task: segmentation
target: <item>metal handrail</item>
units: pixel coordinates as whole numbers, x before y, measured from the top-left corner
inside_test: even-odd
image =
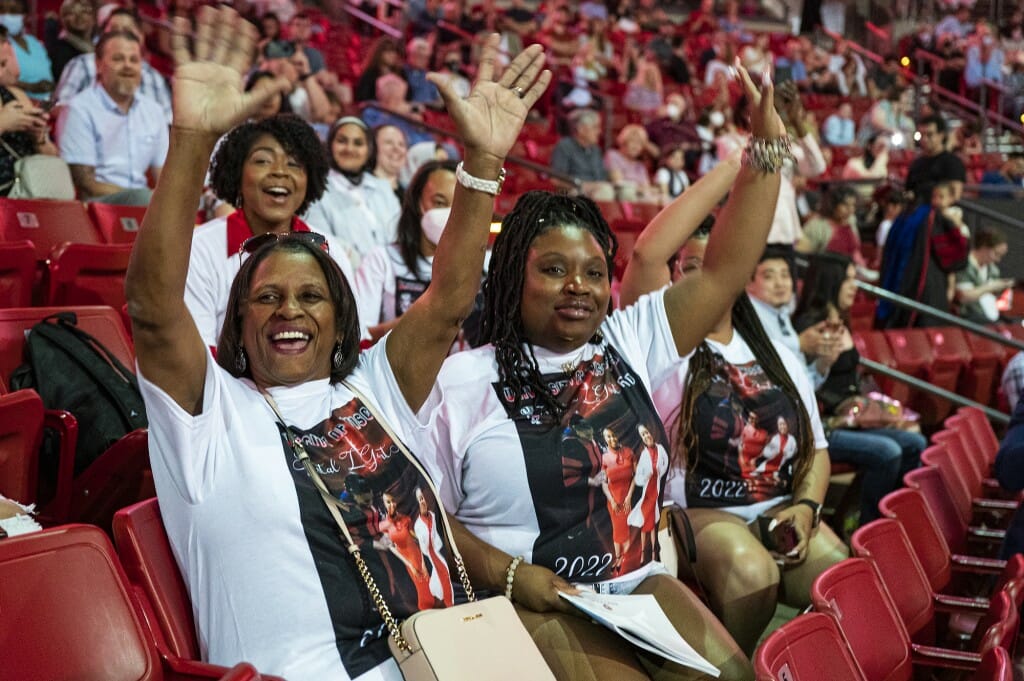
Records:
[[[556,180],[572,187],[577,190],[582,189],[582,180],[526,158],[512,154],[508,154],[505,160],[510,163],[523,167],[539,174],[547,175]],[[464,139],[455,131],[435,126],[405,114],[381,107],[376,103],[371,101],[359,103],[358,107],[360,111],[371,106],[385,111],[392,116],[418,128],[434,134],[453,139],[463,145]]]
[[[995,211],[969,199],[964,199],[962,197],[958,203],[968,210],[976,213],[984,217],[1018,229],[1024,230],[1024,221],[1012,217],[1000,212]],[[977,185],[976,188],[983,188],[987,191],[997,189],[1003,185],[994,185],[990,187],[986,185]],[[1008,187],[1007,192],[1018,192],[1022,191],[1020,187]]]
[[[340,8],[348,14],[363,21],[363,22],[392,37],[400,40],[404,37],[402,31],[366,13],[356,6],[347,2],[339,3]]]
[[[857,287],[880,298],[884,299],[901,306],[925,313],[942,321],[988,339],[1019,350],[1024,350],[1024,343],[1015,339],[1006,337],[992,330],[985,326],[968,321],[944,311],[924,304],[917,301],[862,281],[857,280]]]
[[[1009,415],[945,389],[939,387],[910,375],[869,359],[861,357],[860,364],[871,371],[894,379],[907,384],[917,389],[948,400],[960,406],[968,406],[977,408],[983,411],[989,419],[1004,424],[1010,421]]]

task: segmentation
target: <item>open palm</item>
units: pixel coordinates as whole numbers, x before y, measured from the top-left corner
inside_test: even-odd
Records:
[[[544,92],[551,80],[551,72],[543,70],[544,56],[542,48],[538,45],[531,46],[518,55],[505,70],[500,79],[494,79],[499,37],[495,34],[487,39],[480,60],[477,78],[469,95],[463,99],[456,94],[447,76],[432,73],[429,78],[437,87],[455,124],[467,147],[503,158],[513,146],[530,109]]]
[[[243,92],[242,79],[251,62],[256,43],[256,28],[228,7],[218,8],[203,6],[199,13],[193,51],[188,47],[188,22],[182,18],[175,18],[175,30],[172,36],[172,49],[175,61],[173,97],[173,121],[175,126],[196,131],[222,134],[253,114],[266,99],[283,91],[288,85],[283,79],[263,80],[250,92]]]

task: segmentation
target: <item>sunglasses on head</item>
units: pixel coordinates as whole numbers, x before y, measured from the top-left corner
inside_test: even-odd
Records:
[[[326,253],[329,253],[329,245],[324,235],[316,232],[298,232],[276,233],[270,232],[248,238],[242,244],[239,250],[239,256],[243,253],[253,254],[267,244],[292,241],[304,243],[318,248]]]

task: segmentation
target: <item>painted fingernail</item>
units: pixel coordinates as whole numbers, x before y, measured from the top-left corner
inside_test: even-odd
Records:
[[[777,526],[779,521],[776,519],[772,519],[768,527],[768,531],[770,532],[774,530]]]

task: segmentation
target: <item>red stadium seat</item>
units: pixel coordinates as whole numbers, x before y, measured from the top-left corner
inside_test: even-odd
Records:
[[[866,330],[853,333],[854,344],[861,357],[871,360],[892,369],[897,369],[897,360],[883,331],[877,330]],[[872,373],[878,384],[885,393],[903,402],[909,397],[910,391],[905,385],[894,381],[889,377],[876,373]]]
[[[127,206],[108,204],[97,202],[90,202],[87,209],[89,217],[99,230],[107,243],[133,243],[141,224],[146,211],[146,206]]]
[[[44,409],[38,394],[31,390],[20,390],[9,394],[0,395],[0,493],[23,503],[35,503],[38,472],[38,454],[42,436]]]
[[[850,558],[828,568],[817,577],[812,587],[812,600],[815,610],[828,614],[835,620],[866,678],[873,681],[909,681],[914,677],[915,667],[934,666],[973,671],[979,667],[982,657],[980,653],[919,645],[912,642],[875,567],[870,561],[860,558]],[[997,625],[996,631],[981,644],[992,647],[1011,635],[1016,637],[1015,618],[1007,614],[1007,620]]]
[[[95,337],[101,342],[127,367],[134,368],[135,364],[134,350],[117,310],[102,306],[87,306],[58,308],[54,307],[0,309],[0,380],[7,386],[12,371],[23,363],[23,351],[27,331],[41,320],[57,312],[70,311],[76,314],[78,327]]]
[[[227,681],[255,681],[261,678],[251,665],[243,664],[231,669],[200,663],[176,664],[161,658],[141,616],[138,604],[108,537],[98,528],[85,525],[67,525],[0,541],[0,600],[7,614],[1,630],[4,640],[3,677],[23,681],[50,681],[54,679],[74,679],[78,681],[146,681],[208,679]]]
[[[48,263],[49,272],[46,304],[52,306],[107,305],[119,310],[125,303],[124,280],[132,248],[132,244],[86,244],[66,243],[55,249]]]
[[[969,361],[967,346],[959,330],[941,329],[894,329],[884,331],[897,361],[897,368],[906,373],[929,382],[941,388],[955,392],[960,374]],[[897,395],[893,395],[922,414],[922,424],[931,425],[941,422],[952,410],[950,401],[913,390],[906,400]]]
[[[779,627],[766,638],[756,652],[754,662],[757,681],[820,681],[825,678],[831,681],[867,681],[849,650],[833,619],[827,615],[812,612],[800,615]]]
[[[971,355],[971,364],[968,371],[961,374],[957,392],[963,396],[985,405],[996,406],[996,396],[1004,363],[1009,360],[1006,356],[1008,348],[1001,344],[973,333],[966,333],[966,339]]]
[[[157,498],[151,498],[115,512],[113,523],[113,536],[122,563],[131,583],[141,591],[150,604],[156,617],[153,627],[171,655],[188,660],[199,660],[200,656],[189,595],[173,555],[161,518]]]
[[[35,248],[32,242],[27,240],[15,242],[6,242],[0,243],[0,307],[26,307],[33,305],[33,291],[36,275]]]
[[[101,244],[105,241],[102,235],[89,218],[82,203],[75,201],[36,200],[0,198],[0,217],[3,241],[31,240],[35,247],[37,262],[44,262],[55,248],[66,242],[76,243]]]

